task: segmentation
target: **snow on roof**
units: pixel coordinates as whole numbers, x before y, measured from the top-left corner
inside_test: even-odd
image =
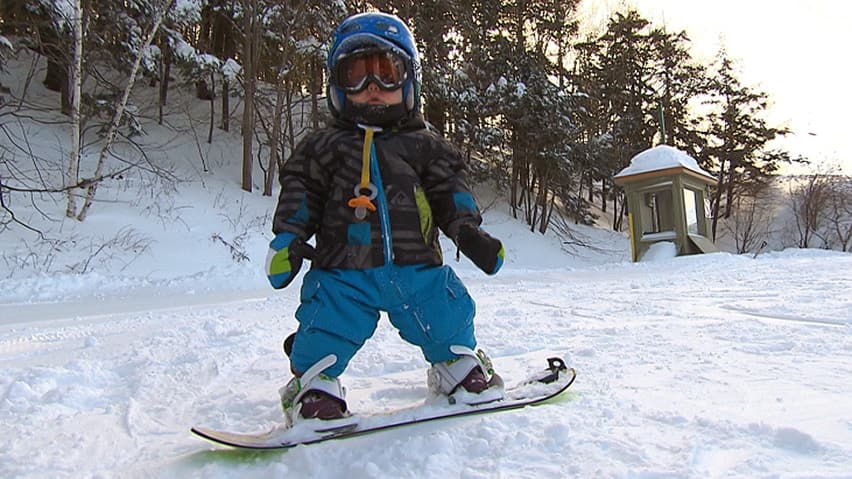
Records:
[[[659,145],[650,149],[644,151],[633,157],[629,166],[617,174],[616,178],[636,175],[638,174],[668,169],[678,167],[682,167],[709,178],[714,178],[711,174],[701,168],[698,164],[696,160],[682,151],[668,145]]]

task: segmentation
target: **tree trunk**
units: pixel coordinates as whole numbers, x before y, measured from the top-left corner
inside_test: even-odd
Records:
[[[621,231],[623,228],[623,221],[626,215],[627,211],[627,200],[625,195],[619,195],[615,202],[613,209],[618,212],[617,219],[614,223],[614,231]]]
[[[530,184],[530,212],[528,220],[528,223],[530,227],[530,233],[535,231],[536,224],[538,221],[540,210],[540,195],[536,192],[535,188],[536,180],[534,179]],[[534,174],[533,176],[535,179],[537,175]],[[541,192],[540,188],[538,191]]]
[[[540,234],[545,234],[549,225],[555,206],[557,194],[555,190],[550,196],[550,200],[546,210],[546,214],[543,215],[539,230]]]
[[[734,202],[734,187],[736,180],[736,165],[732,164],[728,170],[728,178],[725,190],[725,199],[726,197],[725,211],[723,217],[726,219],[730,218]]]
[[[291,106],[293,103],[293,95],[294,97],[293,87],[286,90],[286,96],[285,103],[287,107],[285,116],[286,120],[287,134],[287,139],[288,151],[291,152],[296,148],[296,135]],[[285,159],[282,157],[282,164]],[[299,118],[303,118],[302,114]]]
[[[215,14],[215,6],[211,4],[207,4],[201,11],[201,20],[198,26],[199,29],[196,47],[199,52],[210,53],[211,38],[213,27],[213,17]],[[195,80],[196,98],[203,100],[209,100],[211,96],[209,87],[204,79],[199,78]]]
[[[215,119],[215,72],[211,71],[210,74],[210,78],[211,98],[209,99],[210,111],[210,116],[208,132],[207,143],[212,145],[212,138],[214,129]]]
[[[716,241],[717,234],[720,206],[724,183],[724,178],[726,177],[725,160],[720,158],[720,169],[715,191],[713,197],[711,205],[712,218],[711,221],[711,230],[712,240]]]
[[[69,86],[70,82],[69,74],[68,70],[70,66],[58,61],[48,58],[47,63],[47,69],[44,84],[47,89],[60,92],[61,112],[64,114],[70,114],[71,106],[71,94]]]
[[[593,176],[590,172],[586,172],[586,177],[588,192],[588,199],[589,203],[594,204],[594,180]]]
[[[49,57],[47,59],[47,66],[44,80],[42,81],[45,88],[51,91],[60,92],[63,88],[62,84],[67,81],[65,67]]]
[[[73,56],[70,71],[71,99],[70,104],[71,130],[71,149],[65,186],[69,187],[78,184],[79,166],[81,151],[81,126],[80,111],[82,83],[82,53],[83,33],[82,10],[80,0],[74,0],[73,5]],[[75,188],[67,191],[66,217],[74,218],[77,212]]]
[[[276,102],[272,122],[272,129],[269,141],[270,152],[269,157],[264,184],[263,196],[272,196],[276,169],[279,162],[280,153],[282,145],[281,138],[281,126],[285,100],[284,96],[285,84],[289,84],[287,80],[282,81],[279,77],[276,87]]]
[[[519,161],[517,158],[519,154],[516,135],[512,135],[511,162],[512,166],[511,170],[510,189],[510,205],[512,209],[512,214],[514,219],[519,218],[517,213],[520,203],[519,192],[520,174]]]
[[[158,109],[158,124],[163,125],[164,107],[166,104],[169,85],[169,81],[171,64],[171,50],[168,41],[167,36],[163,34],[160,37],[160,49],[161,53],[160,74],[159,96]]]
[[[222,104],[221,125],[221,129],[226,132],[230,131],[230,107],[229,103],[230,93],[229,83],[227,78],[224,77],[222,87]]]
[[[242,190],[252,192],[252,164],[254,117],[254,99],[256,82],[255,75],[255,62],[256,58],[255,45],[255,19],[257,8],[257,0],[245,0],[244,5],[245,16],[244,27],[245,36],[243,48],[244,56],[244,85],[245,95],[243,109],[243,123],[242,127],[243,145],[242,168]]]
[[[319,128],[319,121],[320,117],[319,110],[319,104],[318,97],[322,94],[323,74],[324,69],[320,61],[312,61],[311,76],[310,82],[311,86],[311,122],[313,129]]]

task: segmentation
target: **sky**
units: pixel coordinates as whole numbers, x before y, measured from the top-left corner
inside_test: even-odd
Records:
[[[698,59],[711,59],[722,45],[727,49],[731,57],[738,61],[743,82],[769,94],[771,105],[768,119],[772,126],[786,126],[794,132],[777,144],[795,155],[802,155],[823,166],[839,165],[846,174],[852,174],[852,137],[847,130],[846,117],[852,109],[852,98],[848,93],[848,76],[852,67],[852,57],[837,51],[852,44],[852,4],[837,0],[641,0],[586,0],[583,11],[594,18],[605,17],[607,12],[624,3],[635,6],[646,18],[675,30],[686,30],[693,42],[694,53]]]

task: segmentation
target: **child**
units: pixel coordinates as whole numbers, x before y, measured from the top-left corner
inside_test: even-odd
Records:
[[[481,351],[475,353],[474,302],[457,276],[443,261],[437,227],[456,242],[457,248],[488,274],[496,274],[504,260],[503,244],[480,229],[481,215],[465,179],[465,167],[460,153],[438,135],[428,129],[420,113],[421,70],[415,42],[407,26],[397,16],[381,13],[363,13],[346,18],[336,30],[327,63],[329,72],[328,101],[335,118],[334,126],[307,134],[280,171],[281,190],[273,222],[274,237],[267,262],[268,278],[275,289],[286,287],[296,275],[308,249],[304,242],[316,234],[316,248],[311,253],[312,266],[303,279],[300,305],[295,314],[300,326],[291,341],[290,362],[294,378],[281,390],[284,412],[290,422],[304,418],[335,419],[348,415],[343,389],[337,378],[376,328],[380,311],[385,311],[403,339],[420,347],[430,366],[427,383],[432,394],[449,396],[454,401],[474,404],[503,398],[502,383]]]

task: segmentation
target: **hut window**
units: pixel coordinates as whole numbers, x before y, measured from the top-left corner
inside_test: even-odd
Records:
[[[699,234],[698,213],[699,200],[697,191],[684,188],[683,193],[684,206],[686,217],[686,226],[688,234]]]
[[[669,188],[665,190],[652,191],[644,194],[644,200],[642,210],[642,217],[643,233],[656,233],[674,230],[672,192]]]

